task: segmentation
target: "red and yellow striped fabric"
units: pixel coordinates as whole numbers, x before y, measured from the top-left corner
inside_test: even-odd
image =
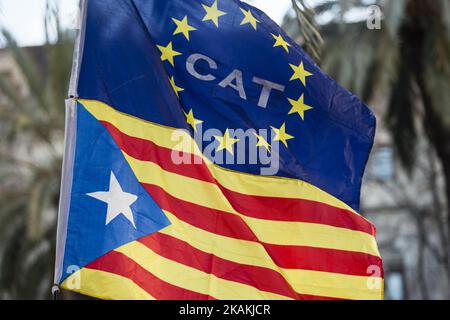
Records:
[[[375,229],[372,224],[336,198],[305,182],[293,179],[251,175],[227,170],[213,164],[203,156],[190,135],[186,132],[181,144],[179,138],[179,130],[148,122],[122,113],[100,102],[88,100],[80,100],[84,107],[107,128],[119,147],[139,181],[166,214],[172,224],[159,232],[129,243],[99,258],[68,278],[61,286],[65,287],[75,276],[80,278],[79,292],[93,296],[112,299],[344,299],[383,299],[383,278],[382,263],[375,239]],[[171,158],[173,151],[193,158],[193,164],[174,164]]]

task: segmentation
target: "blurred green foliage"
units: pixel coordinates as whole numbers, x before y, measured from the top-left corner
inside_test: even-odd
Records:
[[[72,61],[73,43],[73,32],[61,30],[56,8],[48,4],[45,20],[47,35],[46,44],[41,48],[20,48],[7,30],[0,30],[7,46],[3,51],[3,55],[11,55],[23,76],[30,93],[24,95],[11,80],[8,74],[0,77],[0,94],[3,98],[0,107],[0,236],[0,298],[15,298],[32,299],[49,297],[49,288],[52,283],[56,232],[56,215],[58,203],[64,132],[64,101],[66,97]]]

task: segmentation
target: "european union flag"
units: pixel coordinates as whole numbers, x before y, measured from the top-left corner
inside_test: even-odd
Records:
[[[183,111],[198,121],[203,121],[203,130],[217,127],[223,134],[226,129],[274,129],[281,143],[279,176],[301,179],[321,188],[358,210],[359,206],[359,191],[364,168],[372,144],[375,131],[375,119],[371,111],[359,100],[321,71],[307,54],[261,11],[240,1],[187,1],[181,0],[159,1],[136,0],[128,1],[89,2],[96,17],[87,21],[87,29],[102,29],[97,33],[87,33],[85,43],[92,49],[84,54],[77,96],[100,100],[118,107],[120,111],[151,121],[174,127],[183,127],[187,119],[176,108],[179,104],[166,96],[169,78],[179,96]],[[223,164],[230,169],[259,174],[261,166],[248,164]],[[156,59],[163,61],[163,67],[156,63]],[[136,22],[131,24],[130,17]]]
[[[381,298],[382,264],[376,244],[374,225],[358,215],[361,180],[375,134],[375,117],[363,103],[320,70],[311,58],[277,25],[258,9],[238,0],[90,0],[84,2],[84,19],[75,58],[68,115],[65,163],[60,214],[56,282],[72,290],[104,298],[154,298],[158,299],[263,298]],[[72,288],[67,284],[77,274],[85,279],[83,288]],[[380,281],[374,290],[366,286],[371,276]],[[373,275],[368,266],[377,266]]]

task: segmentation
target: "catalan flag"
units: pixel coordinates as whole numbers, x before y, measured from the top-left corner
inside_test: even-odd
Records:
[[[306,53],[260,10],[238,0],[88,0],[83,2],[83,20],[77,43],[69,99],[67,103],[66,138],[58,229],[55,282],[64,288],[99,298],[120,299],[381,299],[383,295],[383,268],[375,237],[375,227],[358,213],[361,181],[375,133],[375,116],[362,102],[321,71]]]

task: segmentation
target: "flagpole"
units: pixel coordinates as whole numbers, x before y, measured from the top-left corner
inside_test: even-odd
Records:
[[[74,49],[73,62],[72,67],[69,87],[68,98],[74,99],[78,98],[78,82],[81,64],[83,53],[84,48],[85,28],[87,8],[87,4],[88,0],[80,0],[79,15],[78,14],[77,24],[75,28],[78,29],[78,32]]]
[[[51,290],[52,296],[52,300],[54,301],[58,300],[59,296],[60,290],[59,286],[55,284],[56,285],[53,285]]]
[[[63,272],[63,263],[67,231],[68,215],[70,204],[70,199],[72,175],[74,156],[74,146],[76,142],[76,112],[76,100],[78,96],[77,88],[80,69],[83,52],[87,11],[87,4],[88,0],[80,0],[79,7],[79,13],[76,28],[78,29],[77,36],[75,43],[72,68],[68,94],[65,111],[66,115],[65,128],[64,151],[60,192],[60,199],[59,203],[56,242],[55,264],[54,277],[54,283],[51,289],[52,299],[57,300],[59,296],[60,289],[59,285]]]

